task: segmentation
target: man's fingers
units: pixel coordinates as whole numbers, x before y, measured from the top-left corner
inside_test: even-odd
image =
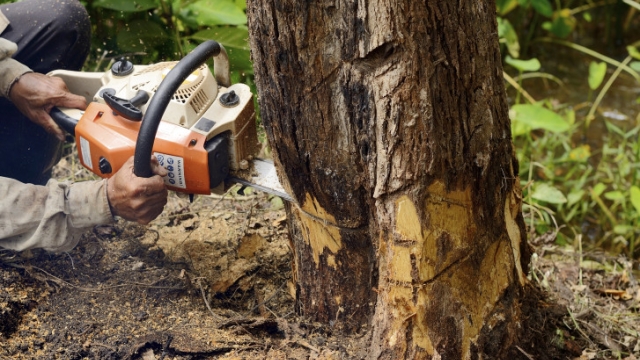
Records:
[[[152,173],[161,177],[164,177],[168,175],[168,173],[167,169],[159,165],[153,166],[152,164]]]
[[[82,96],[66,92],[62,97],[54,100],[51,105],[77,109],[84,110],[87,106],[86,99]]]
[[[43,127],[47,132],[56,136],[60,141],[64,141],[65,139],[64,131],[60,128],[46,111],[42,110],[37,116],[36,123]]]
[[[169,174],[168,173],[167,169],[160,165],[155,156],[152,156],[151,161],[151,168],[152,172],[154,175],[158,175],[162,177],[163,177]]]
[[[160,176],[166,175],[166,170],[160,166],[155,158],[151,158],[152,170],[155,175],[150,178],[141,178],[134,175],[133,170],[133,157],[130,157],[120,170],[111,178],[108,181],[108,189],[107,196],[114,215],[120,216],[128,220],[135,221],[141,224],[146,224],[157,217],[162,211],[167,202],[167,196],[168,192],[163,180]]]

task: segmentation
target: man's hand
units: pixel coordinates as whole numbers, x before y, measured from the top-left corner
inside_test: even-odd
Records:
[[[37,73],[25,73],[11,86],[9,97],[19,110],[32,121],[41,126],[48,132],[55,135],[60,141],[64,141],[64,133],[48,114],[54,106],[59,106],[79,109],[84,110],[87,105],[84,97],[70,93],[66,85],[62,79]]]
[[[108,179],[107,186],[107,195],[111,209],[113,214],[121,217],[127,220],[136,221],[141,224],[147,224],[158,216],[162,212],[167,200],[167,196],[168,192],[163,181],[162,177],[167,175],[167,170],[160,165],[156,159],[152,156],[151,163],[152,172],[156,175],[149,178],[141,178],[136,176],[133,172],[133,157],[131,157],[114,176]]]

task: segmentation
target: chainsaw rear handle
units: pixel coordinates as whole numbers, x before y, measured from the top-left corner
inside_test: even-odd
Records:
[[[188,54],[173,67],[162,81],[151,100],[143,117],[139,133],[137,138],[134,156],[134,174],[139,177],[143,177],[147,178],[153,175],[150,162],[154,142],[160,122],[168,104],[172,97],[179,87],[188,77],[192,73],[199,67],[206,62],[207,58],[218,56],[221,51],[221,47],[216,41],[210,40],[201,44]]]

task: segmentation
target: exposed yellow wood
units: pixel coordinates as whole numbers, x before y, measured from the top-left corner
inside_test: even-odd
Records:
[[[412,280],[411,271],[412,270],[411,259],[410,257],[412,248],[401,245],[393,245],[392,259],[390,263],[389,276],[390,279],[397,282],[402,282],[406,283],[411,284]]]
[[[307,215],[309,215],[321,220],[323,220],[333,225],[336,223],[334,216],[325,210],[311,194],[307,193],[301,207],[302,211]]]
[[[475,239],[476,228],[471,211],[471,189],[457,190],[447,192],[442,182],[436,181],[429,188],[429,196],[426,202],[427,225],[422,250],[422,259],[419,270],[421,281],[428,281],[437,275],[438,270],[442,270],[454,262],[463,257],[474,247],[471,242]]]
[[[336,260],[334,255],[327,255],[327,264],[332,267],[335,268],[336,268]]]
[[[521,211],[521,197],[518,196],[520,189],[518,186],[516,192],[512,192],[505,201],[504,211],[504,215],[507,232],[511,243],[511,247],[519,282],[521,286],[525,285],[526,277],[523,271],[521,263],[521,253],[520,249],[521,237],[521,233],[518,225],[515,220]]]
[[[506,236],[500,239],[480,239],[472,213],[471,188],[447,192],[442,183],[436,182],[429,188],[430,192],[425,207],[425,222],[421,220],[414,202],[406,195],[395,201],[396,208],[393,241],[381,236],[380,245],[386,256],[386,269],[389,282],[385,294],[389,302],[390,330],[388,340],[390,346],[402,353],[416,353],[407,348],[406,335],[410,331],[412,344],[431,357],[439,357],[429,333],[437,334],[439,329],[432,329],[435,320],[430,318],[436,309],[451,309],[450,314],[459,317],[456,321],[462,334],[462,359],[468,359],[471,355],[471,344],[477,340],[484,326],[496,325],[502,318],[491,316],[504,292],[512,282],[513,256],[511,252],[512,244]],[[469,255],[478,249],[476,245],[482,243],[490,243],[480,264]],[[505,216],[516,226],[510,206],[505,206]],[[445,269],[448,275],[436,277]],[[449,266],[457,262],[453,268]]]
[[[428,292],[424,291],[425,287],[423,287],[417,291],[416,307],[417,311],[413,324],[412,335],[415,345],[425,350],[427,354],[434,356],[434,358],[439,355],[435,349],[429,334],[429,327],[433,325],[426,319],[426,310],[433,305],[431,304],[434,300],[429,294]]]
[[[306,198],[302,207],[294,211],[294,213],[298,219],[301,225],[303,237],[311,248],[314,261],[317,267],[320,265],[320,256],[328,249],[330,255],[336,254],[343,246],[339,229],[335,224],[335,218],[324,209],[320,205],[310,194],[306,194]],[[327,265],[336,268],[335,256],[332,260],[327,259]]]
[[[420,218],[414,205],[410,198],[405,195],[396,201],[396,232],[400,235],[403,240],[412,241],[419,241],[423,238]]]
[[[417,311],[413,302],[413,294],[411,286],[396,285],[392,285],[388,293],[392,319],[391,322],[392,323],[391,328],[394,329],[390,334],[389,340],[389,346],[393,347],[399,344],[406,347],[406,343],[405,339],[400,340],[399,336],[404,336],[405,320]]]

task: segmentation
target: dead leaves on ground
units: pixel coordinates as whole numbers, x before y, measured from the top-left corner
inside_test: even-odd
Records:
[[[533,255],[529,278],[546,292],[551,298],[567,310],[560,330],[567,331],[574,337],[579,339],[586,345],[578,359],[583,360],[616,358],[632,360],[639,356],[640,352],[640,287],[632,269],[632,263],[624,257],[608,257],[602,254],[579,254],[571,247],[564,248],[553,245],[543,245],[544,249],[538,249],[538,253],[545,253],[544,257]]]

